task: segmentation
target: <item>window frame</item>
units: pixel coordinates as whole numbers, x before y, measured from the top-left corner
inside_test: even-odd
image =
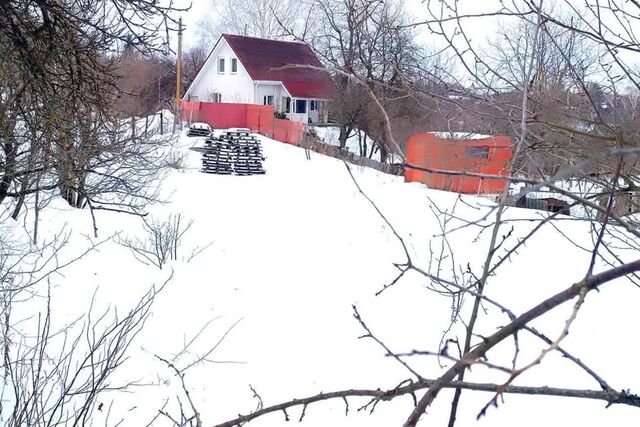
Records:
[[[274,100],[274,95],[264,95],[263,98],[263,105],[268,106],[273,106],[274,104],[275,98]]]
[[[225,62],[225,57],[221,56],[220,55],[217,59],[217,70],[218,74],[225,74],[226,65]]]
[[[467,158],[482,159],[488,159],[489,157],[489,146],[471,146],[467,148],[465,153]]]
[[[231,74],[237,74],[238,70],[238,59],[236,58],[231,58],[231,68],[230,70]]]
[[[294,113],[299,114],[308,114],[309,109],[308,108],[308,101],[305,99],[296,99],[294,103]],[[297,103],[301,103],[303,102],[304,104],[304,111],[299,111],[298,106],[299,104]]]

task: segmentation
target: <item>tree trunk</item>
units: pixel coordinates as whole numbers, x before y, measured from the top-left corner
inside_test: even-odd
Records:
[[[15,119],[10,116],[5,123],[2,129],[0,129],[5,136],[3,145],[2,143],[5,158],[3,175],[0,181],[0,205],[7,196],[10,189],[11,185],[15,178],[15,174],[17,151],[17,143],[14,137]]]
[[[351,133],[353,129],[352,125],[346,124],[340,126],[339,142],[341,150],[346,148],[346,142]]]
[[[380,162],[385,163],[387,162],[389,153],[387,149],[386,144],[382,143],[383,144],[379,144],[380,156]]]
[[[3,145],[3,148],[5,156],[5,165],[2,178],[0,182],[0,203],[2,203],[7,196],[12,182],[13,182],[15,172],[16,148],[12,138],[8,136]]]

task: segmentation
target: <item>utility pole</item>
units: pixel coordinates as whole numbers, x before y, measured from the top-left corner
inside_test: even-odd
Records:
[[[181,88],[182,54],[182,17],[179,18],[178,35],[177,62],[176,65],[176,91],[175,106],[176,122],[181,121],[181,116],[180,118],[181,110]]]

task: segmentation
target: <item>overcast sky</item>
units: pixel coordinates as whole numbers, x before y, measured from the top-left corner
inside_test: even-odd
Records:
[[[191,1],[192,5],[190,10],[181,14],[185,26],[184,39],[185,49],[199,42],[198,21],[211,12],[214,0],[176,0],[180,6],[187,6]],[[466,35],[470,37],[475,46],[486,45],[487,40],[494,39],[500,22],[505,22],[505,18],[490,18],[485,17],[465,19],[463,23]],[[497,11],[500,7],[501,0],[457,0],[457,4],[460,11],[467,14],[477,14]],[[411,22],[420,22],[430,18],[424,0],[403,0]],[[418,40],[422,45],[436,48],[443,47],[443,41],[436,36],[429,33],[427,27],[423,26],[418,29]],[[640,54],[628,52],[623,52],[623,58],[627,63],[640,64]],[[544,5],[559,10],[564,1],[554,0],[546,0]],[[579,8],[585,5],[580,0],[567,0]],[[172,34],[171,45],[175,52],[177,38]],[[456,24],[452,21],[450,29]],[[433,2],[435,6],[439,2]],[[210,41],[211,44],[216,41]]]
[[[189,12],[181,13],[185,27],[184,40],[185,47],[192,46],[198,42],[198,36],[197,25],[199,20],[210,12],[212,8],[213,0],[179,0],[181,5],[187,5],[191,2],[192,6]],[[478,42],[485,40],[495,31],[495,19],[493,25],[486,18],[481,22],[471,20],[465,21],[465,28],[471,36]],[[495,10],[498,0],[459,0],[460,7],[468,13],[473,13],[491,10]],[[419,22],[428,18],[426,7],[422,0],[404,0],[405,6],[410,18],[414,22]],[[427,31],[421,31],[419,35],[420,41],[424,44],[432,44],[434,38],[429,35]],[[172,40],[173,47],[176,40]]]

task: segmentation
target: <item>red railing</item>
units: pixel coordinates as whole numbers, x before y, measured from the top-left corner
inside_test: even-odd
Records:
[[[303,123],[274,118],[275,110],[272,106],[267,106],[248,104],[218,103],[194,102],[182,101],[182,120],[189,123],[198,122],[204,122],[215,128],[219,129],[240,127],[249,129],[279,141],[294,145],[300,145],[303,136],[304,128]]]

